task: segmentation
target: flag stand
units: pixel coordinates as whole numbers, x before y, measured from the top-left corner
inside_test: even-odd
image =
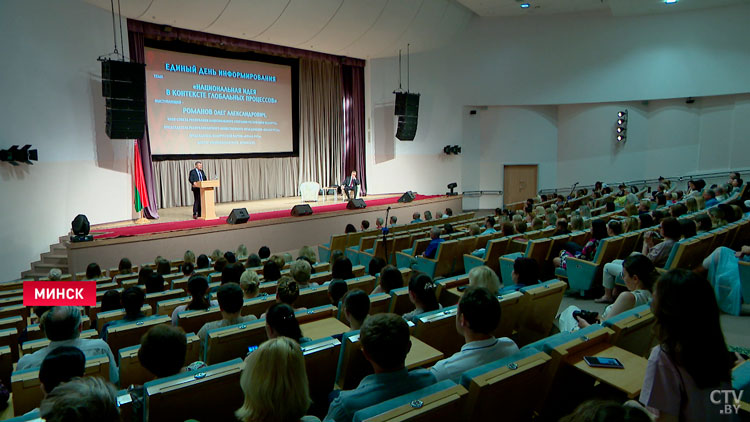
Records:
[[[146,219],[143,215],[143,211],[142,209],[139,213],[139,218],[135,220],[134,221],[135,224],[146,224],[148,223],[148,219]]]

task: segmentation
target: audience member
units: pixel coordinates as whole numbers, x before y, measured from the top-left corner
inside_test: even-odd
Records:
[[[382,230],[382,228],[384,228],[385,221],[384,220],[382,217],[378,217],[375,222],[376,224],[376,229],[378,230]]]
[[[156,266],[156,272],[157,274],[162,276],[167,275],[171,273],[171,265],[169,261],[163,258],[160,258],[155,262]]]
[[[674,243],[680,240],[681,234],[681,229],[679,221],[671,217],[661,220],[659,233],[652,231],[644,233],[644,237],[642,253],[648,256],[657,267],[663,267],[668,258]],[[665,239],[660,243],[656,244],[659,237]]]
[[[332,280],[347,280],[355,277],[352,271],[352,263],[347,257],[343,257],[333,262],[331,272]]]
[[[424,221],[419,217],[421,216],[419,212],[414,212],[412,216],[412,219],[411,223],[416,223]]]
[[[120,415],[117,405],[117,392],[115,387],[107,381],[97,377],[84,377],[71,380],[58,386],[43,399],[40,405],[40,417],[48,422],[69,422],[73,421],[84,422],[120,422]]]
[[[118,274],[121,275],[125,275],[132,274],[133,272],[133,267],[132,263],[129,258],[124,257],[119,261],[118,266]]]
[[[312,265],[316,263],[317,261],[317,257],[315,252],[313,248],[309,246],[306,245],[301,247],[298,253],[298,258],[304,258]]]
[[[333,306],[338,306],[340,301],[347,292],[348,288],[346,281],[340,279],[336,279],[331,281],[328,285],[328,296],[330,301]]]
[[[235,254],[238,259],[247,257],[248,255],[248,250],[245,244],[239,244],[235,253]]]
[[[427,210],[423,212],[424,218],[425,221],[430,221],[433,219],[431,211]]]
[[[365,231],[369,230],[370,224],[371,223],[367,220],[362,220],[361,225],[361,231]]]
[[[55,389],[54,388],[61,384],[69,381],[74,378],[84,376],[86,358],[82,351],[75,347],[69,346],[60,346],[51,351],[44,359],[39,370],[39,376],[40,386],[44,397]]]
[[[375,314],[366,320],[360,331],[360,340],[364,356],[373,366],[374,374],[365,377],[356,389],[343,391],[331,403],[325,421],[348,422],[352,420],[356,411],[431,385],[436,382],[435,377],[427,370],[419,369],[409,372],[405,366],[405,359],[411,347],[409,328],[405,320],[394,314]]]
[[[211,261],[215,263],[217,261],[223,257],[223,253],[218,249],[214,249],[210,255],[210,257]]]
[[[260,279],[257,273],[252,270],[248,269],[245,270],[240,278],[240,286],[243,291],[243,295],[245,299],[251,299],[257,297],[259,294],[259,289]]]
[[[393,265],[387,265],[381,270],[378,284],[371,294],[384,293],[389,294],[391,290],[404,287],[404,280],[401,271]]]
[[[167,377],[180,373],[185,364],[187,349],[186,335],[182,329],[183,328],[160,324],[150,328],[141,338],[141,346],[138,352],[138,358],[141,366],[151,373],[154,377],[154,379]]]
[[[240,279],[244,271],[244,266],[238,262],[234,262],[236,263],[231,263],[224,267],[222,271],[222,275],[221,284],[231,283],[235,283],[239,284]]]
[[[397,216],[393,215],[389,217],[389,226],[392,227],[396,225],[398,220]]]
[[[593,399],[585,402],[578,406],[574,412],[562,418],[559,422],[651,422],[651,418],[642,410],[638,408],[618,403],[614,401],[608,401]]]
[[[265,246],[263,246],[259,248],[258,254],[261,259],[262,260],[267,258],[270,257],[271,253],[269,247]]]
[[[357,232],[356,227],[352,224],[347,224],[345,227],[345,234],[354,233],[356,233]]]
[[[209,268],[210,266],[210,261],[207,255],[203,254],[202,254],[200,255],[199,255],[196,261],[196,268],[198,269],[202,269]]]
[[[712,399],[712,391],[731,389],[731,370],[734,359],[727,350],[719,319],[719,310],[710,285],[706,280],[688,270],[676,269],[661,276],[655,286],[652,308],[656,319],[656,331],[659,344],[651,352],[639,400],[658,420],[705,421],[726,421],[726,416],[720,414]]]
[[[493,295],[497,295],[502,287],[502,285],[496,273],[490,268],[484,265],[470,269],[469,274],[469,286],[478,287],[482,287],[488,289]]]
[[[481,287],[469,287],[463,294],[458,304],[456,318],[456,328],[459,334],[464,337],[465,342],[460,351],[448,358],[437,362],[431,369],[431,373],[436,377],[437,381],[448,379],[458,383],[462,374],[468,370],[520,352],[514,341],[506,337],[496,338],[493,334],[501,319],[501,306],[495,295],[485,288]]]
[[[554,258],[553,262],[556,267],[566,268],[566,261],[567,257],[573,257],[589,261],[592,261],[598,248],[600,242],[607,237],[607,226],[603,219],[594,219],[591,223],[591,238],[582,249],[578,251],[563,249],[560,255],[560,257]],[[571,241],[566,246],[566,248],[571,248]]]
[[[370,261],[368,265],[368,274],[371,276],[376,277],[386,265],[385,259],[378,257],[373,257]]]
[[[312,403],[310,395],[304,357],[298,344],[286,337],[279,337],[263,343],[245,359],[239,384],[244,394],[244,404],[234,414],[241,422],[274,422],[278,421],[301,422],[319,421],[313,416],[304,416]]]
[[[511,278],[514,284],[501,289],[499,293],[503,294],[514,291],[526,286],[537,284],[539,283],[540,271],[538,263],[532,258],[520,257],[515,259],[513,266],[513,270],[511,274]]]
[[[738,263],[741,262],[750,262],[750,246],[745,245],[737,252],[726,247],[718,247],[706,258],[702,261],[702,268],[708,271],[708,279],[714,290],[716,299],[721,310],[731,315],[737,316],[743,313],[743,296]]]
[[[681,219],[683,220],[678,220],[680,224],[681,228],[681,235],[683,239],[688,239],[697,235],[697,228],[696,224],[693,220],[687,219]]]
[[[417,318],[420,314],[438,309],[443,307],[438,302],[436,294],[436,287],[430,277],[425,274],[421,273],[412,276],[409,283],[409,298],[411,302],[415,307],[414,311],[404,314],[403,318],[408,321],[416,322]]]
[[[343,301],[343,313],[349,324],[350,330],[359,330],[368,316],[370,309],[370,300],[368,295],[360,289],[355,289],[345,294]]]
[[[255,253],[250,253],[246,261],[246,268],[257,268],[262,266],[262,261],[259,255]]]
[[[717,198],[716,199],[716,194],[714,190],[710,189],[707,189],[703,191],[703,196],[705,203],[704,207],[706,208],[706,209],[718,204],[719,202]]]
[[[481,233],[484,234],[491,234],[496,232],[495,228],[494,227],[496,223],[496,222],[494,218],[495,217],[489,216],[485,219],[485,225],[484,223],[485,230]]]
[[[95,280],[101,277],[102,275],[101,269],[97,263],[91,263],[87,266],[85,275],[86,279],[87,280]]]
[[[424,257],[433,259],[436,255],[439,245],[445,240],[440,237],[441,233],[441,229],[438,227],[432,227],[430,231],[430,236],[431,240],[428,245],[423,254]]]
[[[222,317],[221,321],[214,321],[204,324],[197,334],[201,341],[205,341],[209,331],[215,329],[258,319],[253,315],[241,316],[240,314],[244,301],[244,295],[242,289],[236,283],[228,283],[220,286],[217,292],[217,298]]]
[[[99,312],[104,312],[121,309],[122,308],[121,299],[121,293],[117,290],[113,289],[105,292],[101,300],[101,306]]]
[[[290,266],[290,276],[296,281],[300,288],[317,287],[318,283],[310,282],[312,267],[306,260],[297,260],[292,262]]]
[[[294,313],[294,309],[290,306],[284,303],[277,303],[269,307],[265,317],[266,325],[266,334],[269,339],[280,337],[287,337],[301,344],[312,340],[303,336],[299,324]]]
[[[294,308],[294,303],[299,296],[299,287],[296,281],[291,277],[286,275],[281,277],[278,281],[276,292],[276,298],[277,302],[286,304]],[[306,308],[294,309],[297,310],[302,310]]]
[[[185,305],[181,305],[175,308],[171,315],[172,323],[174,326],[178,326],[178,317],[179,313],[190,310],[206,310],[213,306],[218,306],[218,302],[213,300],[209,301],[208,296],[209,285],[208,280],[205,276],[199,275],[193,275],[188,281],[188,291],[192,297],[191,302]]]
[[[153,273],[145,280],[145,285],[146,293],[155,293],[164,291],[165,280],[161,274],[157,273]]]
[[[188,262],[182,264],[181,269],[182,272],[184,277],[189,277],[195,274],[195,268],[193,263]]]
[[[110,381],[117,383],[119,378],[119,371],[114,357],[107,343],[100,339],[80,339],[80,333],[82,325],[80,308],[67,306],[57,306],[46,312],[41,322],[46,336],[50,341],[49,345],[33,353],[22,356],[17,363],[16,371],[40,367],[45,357],[52,351],[58,347],[65,346],[70,346],[78,348],[88,357],[106,355],[109,360]]]
[[[263,270],[264,282],[273,282],[278,280],[281,276],[281,269],[276,263],[269,259],[265,263],[263,266]]]
[[[237,260],[236,256],[233,252],[229,251],[226,251],[223,256],[227,261],[228,264],[233,264],[237,262]]]

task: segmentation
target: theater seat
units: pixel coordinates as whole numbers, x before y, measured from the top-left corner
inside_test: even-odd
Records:
[[[441,351],[446,356],[451,356],[460,350],[464,343],[464,337],[457,332],[456,327],[456,321],[457,305],[428,312],[419,315],[416,324],[414,336],[433,347]]]
[[[654,344],[655,336],[653,330],[655,322],[655,317],[652,312],[649,303],[621,313],[603,322],[602,325],[613,330],[614,334],[611,343],[617,346],[639,356],[647,357]]]
[[[504,420],[511,421],[529,420],[533,411],[538,405],[541,398],[538,393],[540,386],[540,380],[544,379],[550,364],[550,356],[534,348],[526,348],[518,353],[496,361],[477,367],[465,372],[461,377],[460,383],[469,390],[463,417],[468,421],[485,421],[494,420],[500,417]]]
[[[148,382],[144,386],[145,393],[144,420],[151,421],[184,421],[190,419],[202,421],[222,421],[235,420],[234,411],[241,407],[244,401],[243,393],[239,386],[240,376],[243,365],[243,359],[235,359],[230,361],[206,367],[198,371],[187,372]]]
[[[164,324],[171,324],[171,318],[164,315],[155,315],[140,320],[112,326],[107,327],[106,332],[106,341],[115,356],[120,349],[140,343],[141,337],[151,328],[157,325]]]
[[[520,318],[518,328],[518,341],[519,345],[523,345],[545,337],[549,334],[552,328],[554,319],[560,306],[566,287],[564,282],[557,280],[551,280],[540,284],[528,286],[521,288],[520,292],[528,296],[525,313]]]
[[[449,380],[445,380],[431,386],[397,397],[358,411],[354,414],[353,421],[358,422],[373,422],[397,420],[402,421],[434,421],[438,420],[453,421],[462,419],[462,413],[467,393],[465,388]]]
[[[328,402],[327,398],[329,393],[334,387],[337,365],[341,347],[341,342],[335,338],[329,337],[308,342],[301,346],[305,361],[305,366],[308,379],[310,395],[313,401],[313,407],[320,411],[318,413],[326,413],[328,406]]]

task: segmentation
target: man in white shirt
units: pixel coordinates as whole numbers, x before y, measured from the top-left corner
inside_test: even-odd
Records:
[[[487,289],[483,287],[469,287],[464,292],[458,306],[456,317],[456,329],[465,339],[465,344],[460,351],[449,358],[437,362],[431,369],[432,374],[440,381],[448,379],[458,382],[463,372],[481,365],[518,353],[519,349],[515,342],[507,337],[497,339],[492,335],[500,322],[501,312],[501,306],[496,297]]]
[[[119,377],[118,367],[108,344],[100,339],[79,339],[82,326],[80,309],[76,307],[64,306],[54,307],[45,314],[43,324],[46,336],[51,341],[48,346],[33,353],[22,357],[18,362],[16,370],[40,367],[45,357],[53,350],[61,346],[71,346],[80,349],[87,358],[106,354],[109,360],[110,383],[117,384]]]

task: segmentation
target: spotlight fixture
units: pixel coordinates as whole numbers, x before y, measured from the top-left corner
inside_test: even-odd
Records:
[[[616,136],[615,139],[619,142],[623,142],[626,138],[627,127],[628,117],[628,110],[618,111],[617,116],[615,131]]]
[[[454,196],[458,194],[454,192],[454,190],[457,186],[457,182],[453,182],[449,184],[448,183],[447,188],[450,189],[450,192],[446,192],[446,195],[450,196]]]
[[[6,150],[0,150],[0,161],[9,163],[12,165],[17,166],[19,163],[23,163],[33,165],[32,161],[38,161],[38,151],[35,149],[31,151],[31,145],[28,144],[19,149],[19,145],[14,145]]]
[[[455,154],[457,155],[461,153],[462,150],[460,146],[456,145],[450,146],[452,145],[447,145],[443,148],[443,152],[448,155]]]

